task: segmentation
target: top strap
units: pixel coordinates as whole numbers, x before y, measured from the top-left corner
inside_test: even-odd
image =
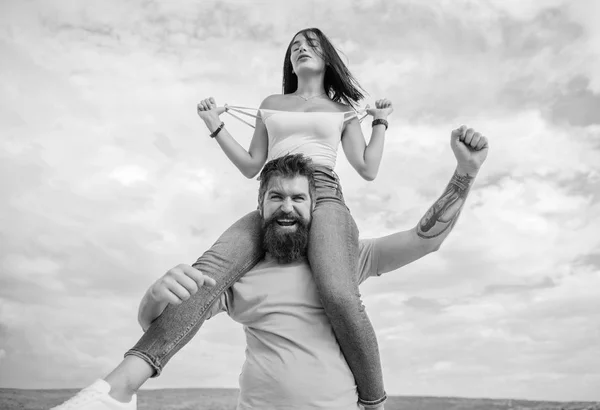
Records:
[[[234,112],[243,115],[257,119],[262,118],[258,115],[246,112],[245,110],[259,112],[259,110],[255,108],[246,107],[240,106],[232,106],[225,104],[225,112],[231,116],[253,128],[256,128],[253,124],[247,121],[234,113]],[[348,121],[354,118],[358,118],[360,123],[368,116],[367,111],[368,105],[363,109],[355,111],[350,111],[344,112],[344,122]]]
[[[355,111],[346,111],[348,112],[344,112],[344,121],[347,121],[356,117],[358,117],[357,112]]]
[[[368,115],[366,111],[369,106],[366,107],[366,108],[355,111],[348,111],[344,113],[344,122],[345,122],[354,118],[358,118],[360,124]]]
[[[253,108],[238,106],[230,106],[226,104],[225,105],[225,112],[233,117],[246,124],[253,128],[255,128],[255,126],[249,122],[245,120],[233,113],[231,112],[233,111],[246,116],[258,119],[261,118],[257,115],[252,114],[244,111],[242,110],[249,110],[253,111],[258,109]]]

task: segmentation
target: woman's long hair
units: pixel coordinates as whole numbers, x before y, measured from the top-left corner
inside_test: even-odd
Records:
[[[355,108],[359,101],[364,98],[363,90],[341,59],[336,49],[322,31],[317,28],[308,28],[300,31],[292,38],[286,52],[283,68],[283,94],[290,94],[296,91],[298,86],[298,77],[292,72],[291,55],[292,43],[297,35],[302,34],[305,38],[310,47],[315,47],[314,40],[308,33],[314,34],[320,42],[321,50],[320,56],[326,64],[324,80],[324,90],[333,101],[347,104]]]

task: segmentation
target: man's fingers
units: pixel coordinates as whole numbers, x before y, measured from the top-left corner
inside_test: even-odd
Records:
[[[452,137],[460,140],[464,139],[464,135],[467,129],[468,128],[464,125],[462,125],[462,126],[452,131],[451,135]]]
[[[216,285],[216,281],[212,278],[206,275],[202,274],[202,272],[188,265],[180,265],[180,267],[185,274],[190,278],[194,280],[198,287],[205,286],[209,286],[211,287]]]
[[[177,305],[189,299],[197,292],[200,287],[205,286],[213,287],[217,285],[214,279],[202,274],[200,271],[188,265],[180,264],[167,272],[153,287],[154,296],[157,300],[161,300],[171,304]]]
[[[164,282],[166,290],[171,292],[178,298],[182,301],[188,300],[191,296],[189,292],[180,284],[172,278],[165,278]]]
[[[480,140],[481,136],[482,135],[478,132],[475,132],[469,144],[469,146],[473,149],[475,149]]]
[[[174,269],[170,272],[173,279],[185,288],[191,295],[195,294],[198,290],[198,286],[195,280],[187,275],[184,270],[178,269]]]
[[[183,264],[181,264],[177,266],[185,275],[189,277],[195,281],[203,275],[200,271],[196,269],[189,265]]]
[[[165,289],[161,292],[160,299],[164,301],[165,301],[170,304],[177,305],[181,304],[182,300],[172,292],[167,289]]]
[[[476,147],[474,148],[478,151],[488,147],[488,142],[486,137],[484,136],[482,136],[479,141]]]
[[[465,144],[470,145],[472,139],[475,132],[474,129],[470,128],[468,128],[465,134],[463,141]]]

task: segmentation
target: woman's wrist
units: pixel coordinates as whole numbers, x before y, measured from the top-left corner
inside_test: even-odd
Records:
[[[207,119],[205,120],[205,124],[211,134],[217,130],[220,126],[222,121],[221,121],[219,117],[215,117],[217,118],[213,118]]]
[[[389,125],[386,119],[381,118],[377,118],[373,120],[372,125],[373,128],[377,126],[384,126],[386,131]]]

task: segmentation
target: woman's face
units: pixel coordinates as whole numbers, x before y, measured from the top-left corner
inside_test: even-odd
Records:
[[[321,45],[316,35],[310,32],[302,33],[295,36],[292,43],[290,58],[293,70],[297,75],[303,71],[323,71],[325,68],[325,62],[321,56],[322,52]]]

